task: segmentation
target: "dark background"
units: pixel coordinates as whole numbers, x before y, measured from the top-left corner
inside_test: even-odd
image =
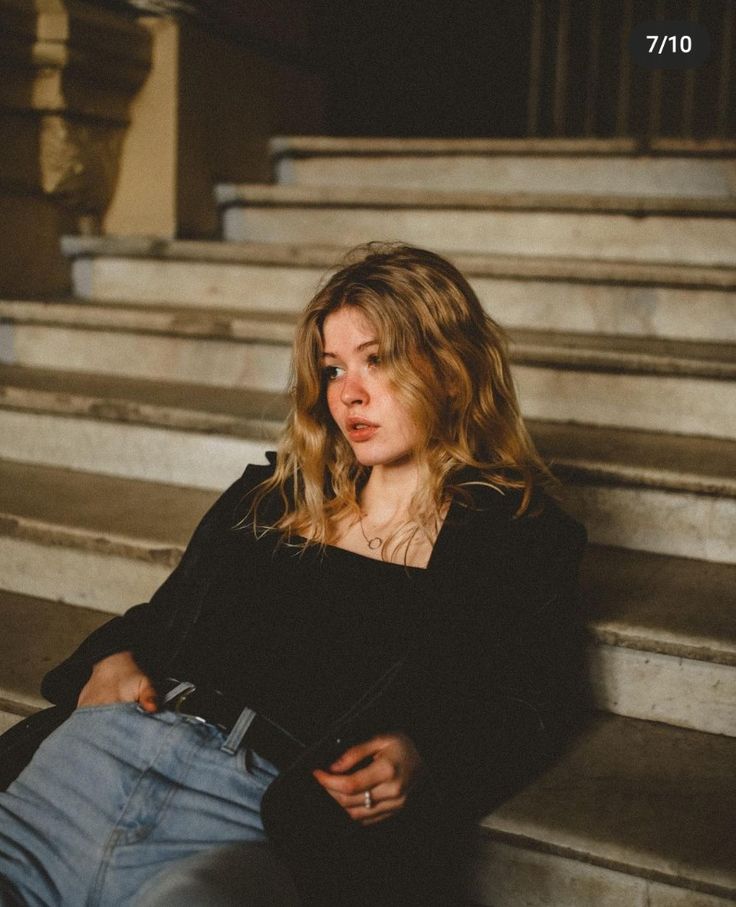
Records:
[[[736,135],[736,93],[732,88],[720,120],[717,113],[719,83],[734,80],[734,63],[724,80],[723,59],[736,59],[736,0],[569,0],[569,33],[563,115],[553,116],[557,49],[563,0],[405,0],[102,0],[118,9],[175,11],[209,29],[282,62],[292,61],[324,76],[325,114],[322,133],[336,135],[496,137],[501,136],[689,136],[697,138]],[[652,73],[630,61],[625,24],[628,14],[633,24],[652,19],[695,19],[707,27],[712,41],[712,58],[689,77],[684,70]],[[528,114],[534,9],[543,11],[537,124],[530,133]],[[628,78],[625,118],[619,113],[621,84]],[[691,91],[691,115],[683,114],[686,91]]]

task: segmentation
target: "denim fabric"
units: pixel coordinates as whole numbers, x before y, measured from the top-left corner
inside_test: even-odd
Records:
[[[270,844],[242,843],[213,849],[173,864],[171,869],[163,871],[142,893],[136,907],[242,907],[301,907],[302,903],[290,873]]]
[[[222,749],[226,739],[220,730],[199,720],[169,711],[147,714],[132,702],[79,709],[44,741],[28,767],[0,798],[0,906],[23,904],[32,907],[125,907],[135,905],[144,886],[175,862],[210,849],[239,842],[264,842],[266,838],[260,818],[260,801],[278,769],[251,751],[241,747],[232,755]]]

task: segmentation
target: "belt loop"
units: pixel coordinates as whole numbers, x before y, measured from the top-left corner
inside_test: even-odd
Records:
[[[221,746],[221,750],[233,756],[240,746],[244,737],[253,721],[256,717],[256,712],[246,706],[242,710],[223,745]]]

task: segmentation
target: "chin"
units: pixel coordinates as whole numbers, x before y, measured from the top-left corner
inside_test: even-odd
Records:
[[[363,450],[352,448],[357,461],[362,465],[368,467],[402,465],[408,463],[414,456],[409,452],[401,452],[397,453]]]

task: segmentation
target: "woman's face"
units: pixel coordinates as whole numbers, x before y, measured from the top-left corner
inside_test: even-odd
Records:
[[[375,332],[360,311],[350,307],[342,307],[326,317],[323,326],[323,367],[326,371],[327,403],[333,419],[350,444],[358,461],[365,466],[400,464],[413,459],[420,436],[419,428],[406,407],[402,404],[393,391],[377,354],[378,340]]]

